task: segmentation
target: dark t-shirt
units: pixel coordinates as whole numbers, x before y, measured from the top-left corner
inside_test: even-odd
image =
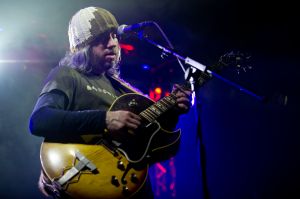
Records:
[[[50,72],[34,109],[30,122],[30,128],[32,133],[39,136],[50,137],[80,135],[94,133],[101,133],[106,126],[105,122],[106,112],[117,97],[125,93],[139,92],[139,91],[120,79],[108,76],[104,74],[100,75],[88,75],[81,73],[74,69],[69,67],[56,67]]]
[[[66,110],[70,110],[74,111],[81,110],[107,110],[115,99],[122,94],[126,92],[124,88],[114,80],[108,77],[104,74],[98,76],[94,75],[86,75],[79,72],[69,67],[57,67],[51,71],[46,81],[46,83],[41,93],[42,96],[45,93],[50,92],[54,90],[58,90],[64,93],[68,100]]]

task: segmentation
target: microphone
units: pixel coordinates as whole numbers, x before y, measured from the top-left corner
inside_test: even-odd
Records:
[[[151,21],[144,21],[146,22],[142,22],[130,25],[124,25],[126,24],[120,25],[117,29],[117,35],[119,35],[131,33],[137,32],[141,30],[142,28],[153,25],[155,23]]]

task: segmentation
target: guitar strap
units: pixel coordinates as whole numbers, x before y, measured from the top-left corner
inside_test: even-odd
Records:
[[[110,79],[114,82],[118,84],[123,87],[126,91],[128,93],[133,93],[144,94],[141,91],[134,87],[129,84],[129,83],[122,79],[118,77],[113,76],[109,76]]]

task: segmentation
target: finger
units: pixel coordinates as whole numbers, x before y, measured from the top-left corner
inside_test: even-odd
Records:
[[[177,109],[181,109],[186,110],[190,109],[191,106],[188,104],[178,104],[177,107]]]
[[[183,96],[188,97],[192,94],[191,93],[190,91],[184,91],[186,92],[181,91],[176,93],[176,97],[185,97]]]
[[[181,109],[188,109],[188,105],[184,104],[178,104],[178,107]]]
[[[172,91],[175,92],[176,91],[177,92],[181,92],[186,94],[189,95],[191,94],[191,90],[189,89],[184,89],[180,86],[178,84],[174,84],[173,87]]]
[[[138,126],[142,123],[140,121],[134,118],[129,118],[128,117],[127,122],[130,123],[134,124]]]
[[[129,113],[129,117],[135,119],[135,120],[139,120],[140,122],[141,118],[140,116],[135,114],[131,112],[127,112]]]
[[[129,129],[130,129],[134,130],[138,128],[138,125],[137,125],[133,123],[128,123],[130,122],[126,123],[126,127]]]
[[[189,110],[189,106],[188,106],[184,104],[178,104],[178,111],[181,113],[187,113]]]
[[[172,90],[173,93],[177,93],[180,92],[180,86],[178,84],[174,84]]]
[[[191,96],[187,96],[187,95],[182,94],[177,96],[176,97],[177,102],[178,100],[179,99],[185,99],[189,100]]]
[[[117,131],[125,127],[125,124],[122,122],[118,120],[114,119],[113,119],[108,126],[109,130],[111,130],[115,131],[116,130]]]
[[[180,87],[179,84],[174,84],[173,87],[173,89],[178,89]]]
[[[178,103],[186,103],[186,104],[190,103],[190,102],[189,98],[183,97],[179,97],[181,98],[177,98],[176,101]]]

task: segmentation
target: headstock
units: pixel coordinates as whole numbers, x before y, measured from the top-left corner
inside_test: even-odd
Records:
[[[221,56],[220,57],[217,63],[211,66],[208,66],[204,72],[197,70],[193,70],[190,68],[187,69],[185,73],[185,79],[188,80],[192,75],[194,79],[196,84],[200,86],[207,82],[207,81],[213,77],[212,72],[216,74],[220,72],[223,68],[229,66],[234,66],[236,69],[238,75],[241,71],[244,72],[253,68],[250,64],[250,60],[251,56],[245,53],[231,51],[231,52],[225,54]]]
[[[217,65],[228,66],[232,66],[236,67],[237,73],[240,74],[240,72],[247,72],[247,70],[251,70],[252,68],[251,64],[250,66],[250,61],[251,55],[244,53],[238,52],[240,51],[236,52],[231,51],[231,52],[225,54],[220,57]]]

